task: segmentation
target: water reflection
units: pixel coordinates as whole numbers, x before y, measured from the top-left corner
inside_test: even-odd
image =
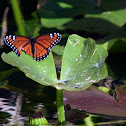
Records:
[[[27,121],[28,121],[28,117],[24,117],[21,115],[21,111],[23,98],[23,94],[21,93],[16,92],[14,91],[10,91],[3,88],[0,88],[0,113],[3,113],[1,114],[0,115],[1,117],[0,124],[5,124],[6,122],[6,125],[13,125],[15,124],[20,125],[24,125],[24,122]],[[6,117],[2,119],[2,115],[4,117],[5,113],[7,113],[6,115],[8,116]],[[6,120],[4,119],[6,118]]]

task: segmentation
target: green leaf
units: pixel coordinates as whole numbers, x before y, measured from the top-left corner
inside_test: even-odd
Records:
[[[23,52],[22,53],[20,57],[19,57],[14,53],[16,52],[11,52],[7,54],[3,53],[1,57],[2,57],[2,58],[5,62],[14,66],[19,67],[19,69],[25,73],[27,77],[28,77],[41,84],[46,85],[54,86],[57,85],[58,81],[57,83],[57,78],[55,68],[53,57],[51,52],[50,54],[45,60],[41,61],[37,62],[39,61],[35,61],[34,62],[33,57],[32,57],[28,55]]]
[[[63,55],[64,50],[64,46],[57,45],[51,50],[58,55]]]
[[[106,58],[108,54],[106,50],[100,46],[96,44],[94,40],[90,38],[86,39],[74,34],[74,35],[69,36],[66,47],[65,48],[63,57],[62,61],[61,76],[61,80],[60,80],[64,85],[64,89],[69,90],[76,90],[85,89],[89,87],[92,83],[95,83],[106,77],[108,75],[106,67],[104,63],[105,59]]]
[[[109,53],[126,53],[126,38],[120,38],[116,39],[113,39],[104,43],[105,44],[101,44],[101,46],[105,48],[107,50],[108,50]]]
[[[0,88],[6,85],[8,82],[7,80],[3,81],[0,81]]]
[[[126,9],[122,9],[124,10],[111,11],[103,12],[99,14],[98,13],[96,14],[86,14],[84,18],[79,19],[71,21],[65,24],[64,26],[67,28],[75,30],[84,30],[84,31],[97,33],[100,32],[100,34],[104,34],[107,33],[107,34],[115,31],[122,27],[126,22],[125,20],[126,18],[125,12],[126,14]]]
[[[14,72],[20,71],[16,68],[11,68],[13,69],[1,71],[0,74],[0,81],[2,81],[9,76]]]

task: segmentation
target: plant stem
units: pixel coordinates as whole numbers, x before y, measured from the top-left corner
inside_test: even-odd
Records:
[[[65,114],[63,100],[63,90],[57,90],[57,106],[58,118],[58,122],[61,123],[65,123]]]
[[[18,31],[20,35],[27,35],[25,33],[25,29],[23,23],[21,11],[18,4],[18,0],[10,0],[12,8],[14,15],[15,20],[17,25]]]

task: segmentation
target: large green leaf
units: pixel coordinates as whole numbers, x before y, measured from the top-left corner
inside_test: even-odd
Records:
[[[104,63],[105,59],[106,58],[108,54],[106,50],[102,47],[96,44],[94,40],[90,38],[86,39],[74,34],[74,35],[69,36],[66,47],[65,48],[63,57],[62,61],[61,76],[61,83],[63,83],[66,90],[76,90],[85,89],[89,87],[92,83],[95,83],[106,77],[107,77],[107,71],[106,67]]]
[[[19,67],[19,69],[25,73],[27,77],[28,77],[41,84],[46,85],[54,86],[57,85],[57,78],[56,74],[55,67],[52,54],[51,52],[50,55],[45,60],[41,61],[37,62],[39,61],[34,61],[32,57],[28,55],[23,52],[22,53],[20,57],[19,57],[13,52],[11,52],[7,54],[3,53],[2,56],[2,58],[5,62],[14,66]]]

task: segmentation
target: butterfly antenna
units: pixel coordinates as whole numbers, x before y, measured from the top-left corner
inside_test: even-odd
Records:
[[[32,34],[30,28],[29,29],[28,24],[27,26],[24,20],[23,21],[23,22],[25,26],[25,28],[26,26],[28,30],[32,37]]]
[[[39,26],[37,26],[33,34],[33,37],[36,32]]]

